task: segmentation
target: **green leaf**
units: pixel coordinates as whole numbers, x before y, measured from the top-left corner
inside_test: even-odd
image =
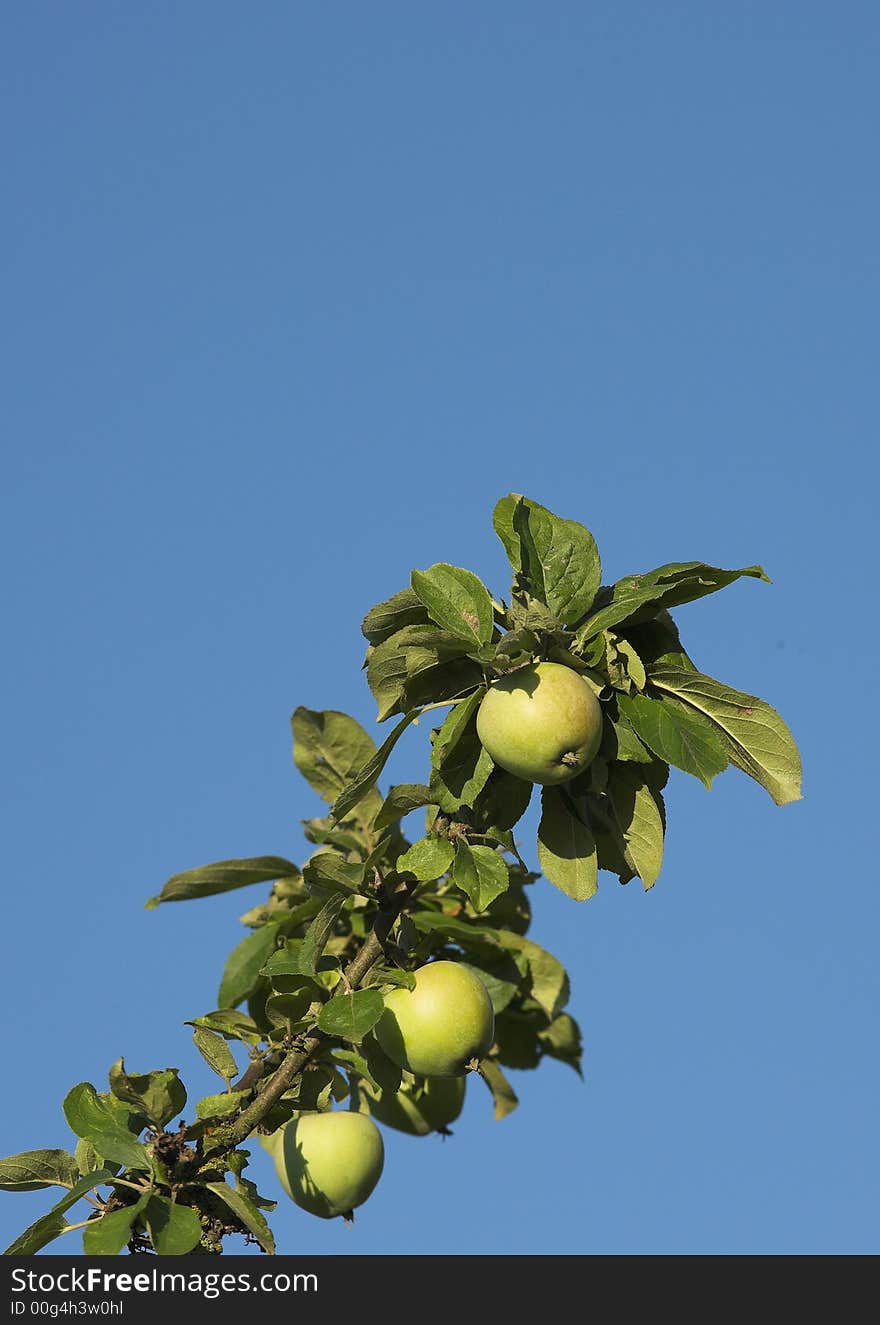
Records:
[[[519,1101],[513,1088],[497,1062],[492,1059],[484,1059],[480,1065],[479,1074],[491,1091],[494,1103],[494,1117],[496,1121],[501,1121],[517,1108]]]
[[[373,792],[374,785],[398,740],[405,730],[418,715],[415,711],[403,716],[383,744],[355,775],[332,807],[331,813],[338,823],[372,791],[377,803],[375,813],[381,806],[381,800],[377,792]]]
[[[433,794],[428,786],[421,784],[400,784],[391,787],[374,822],[374,827],[377,831],[393,824],[413,810],[433,803]]]
[[[238,1068],[234,1058],[223,1036],[202,1026],[196,1026],[193,1033],[194,1042],[201,1055],[211,1069],[228,1083],[238,1074]]]
[[[563,1013],[552,1021],[549,1027],[539,1032],[538,1039],[544,1053],[569,1065],[582,1077],[581,1063],[582,1055],[582,1039],[579,1025],[570,1015]]]
[[[384,1010],[383,996],[376,989],[366,989],[348,993],[339,993],[323,1006],[318,1018],[318,1028],[324,1032],[356,1043],[360,1042],[379,1020]]]
[[[103,1167],[103,1160],[91,1142],[83,1138],[79,1138],[74,1151],[78,1173],[83,1176]],[[120,1167],[114,1164],[111,1171],[115,1171]],[[106,1166],[109,1170],[112,1166]]]
[[[697,777],[709,788],[714,777],[726,768],[728,759],[721,740],[703,720],[687,710],[658,698],[641,695],[618,696],[618,709],[644,743],[661,759]]]
[[[296,709],[291,720],[294,743],[293,752],[295,765],[322,799],[332,804],[352,781],[358,772],[371,758],[376,750],[375,742],[355,719],[342,712],[333,710],[315,711],[301,706]]]
[[[759,565],[735,570],[724,570],[698,562],[685,563],[670,563],[645,574],[626,576],[611,588],[611,601],[591,616],[577,632],[576,645],[580,646],[607,628],[648,615],[644,609],[651,608],[655,614],[660,608],[669,609],[712,593],[743,577],[757,578],[769,582],[769,578]]]
[[[646,783],[644,766],[631,763],[618,763],[610,766],[607,792],[615,826],[626,862],[642,880],[646,889],[652,887],[659,875],[662,863],[664,830],[659,806],[651,787]]]
[[[372,1076],[367,1061],[361,1054],[354,1050],[337,1049],[333,1050],[333,1061],[341,1065],[348,1075],[350,1080],[360,1078],[364,1080],[378,1092],[382,1089]]]
[[[148,901],[146,909],[153,909],[161,903],[199,898],[221,893],[260,882],[272,881],[296,871],[297,867],[285,859],[274,856],[221,861],[174,875],[167,881],[159,894]]]
[[[378,706],[377,720],[382,721],[393,713],[412,706],[403,702],[409,685],[418,674],[465,654],[470,646],[467,641],[431,625],[408,627],[387,639],[381,645],[369,651],[367,662],[367,682]]]
[[[226,962],[218,994],[219,1008],[234,1008],[250,996],[257,984],[260,972],[270,953],[274,950],[279,932],[279,923],[272,922],[254,931],[243,939],[230,954]]]
[[[271,994],[266,1000],[265,1015],[273,1026],[289,1030],[307,1017],[310,1007],[315,1000],[316,990],[307,984],[301,984],[293,988]]]
[[[424,910],[412,913],[411,918],[417,930],[423,933],[439,933],[452,942],[466,950],[483,947],[497,948],[503,932],[488,927],[461,920],[440,912]]]
[[[84,1082],[74,1087],[65,1098],[63,1108],[66,1119],[74,1134],[91,1141],[102,1158],[136,1170],[149,1172],[152,1166],[149,1152],[121,1122],[109,1103],[100,1097],[91,1083]]]
[[[150,1198],[146,1209],[145,1220],[153,1246],[158,1255],[186,1255],[200,1242],[202,1230],[197,1212],[192,1207],[172,1202],[164,1196],[155,1195]]]
[[[206,1120],[218,1118],[227,1118],[236,1113],[247,1100],[249,1092],[243,1091],[231,1091],[203,1097],[196,1104],[196,1116],[198,1120]]]
[[[432,881],[441,877],[447,872],[453,860],[454,848],[449,840],[430,834],[417,841],[397,859],[396,869],[398,873],[410,873],[419,881]]]
[[[322,850],[315,853],[304,867],[304,877],[308,890],[320,898],[327,899],[330,894],[342,893],[344,898],[350,896],[359,889],[363,882],[365,874],[365,862],[348,862],[335,850]]]
[[[767,790],[776,804],[781,805],[801,799],[801,761],[793,736],[781,716],[763,700],[731,688],[703,674],[672,668],[660,668],[649,673],[650,686],[671,696],[710,724],[720,738],[730,760]]]
[[[119,1058],[109,1069],[109,1083],[112,1094],[122,1101],[132,1105],[148,1119],[157,1129],[161,1129],[185,1108],[187,1097],[186,1089],[179,1079],[179,1068],[169,1068],[144,1074],[131,1074],[126,1072],[123,1059]]]
[[[530,1070],[538,1067],[541,1057],[541,1049],[537,1033],[546,1023],[545,1015],[537,1008],[526,1011],[509,1009],[495,1019],[495,1040],[499,1064],[519,1070]]]
[[[517,994],[523,978],[510,954],[504,953],[500,961],[487,961],[462,963],[477,974],[487,989],[496,1016],[506,1008]]]
[[[592,829],[578,811],[571,797],[563,787],[547,786],[542,789],[542,815],[538,831],[538,860],[544,875],[568,896],[578,901],[587,900],[596,893],[598,886],[597,874],[598,866],[596,847]]]
[[[202,1027],[215,1031],[229,1039],[237,1040],[249,1044],[257,1044],[263,1036],[252,1018],[242,1013],[227,1008],[217,1010],[199,1017],[194,1018],[184,1023],[196,1027]]]
[[[83,1250],[86,1255],[97,1256],[117,1256],[130,1240],[133,1223],[146,1205],[149,1197],[145,1194],[132,1205],[111,1212],[89,1222],[83,1232]]]
[[[601,564],[595,541],[587,529],[578,522],[562,519],[532,500],[512,494],[496,505],[494,518],[495,528],[505,545],[513,568],[521,583],[548,607],[562,625],[574,626],[590,608],[600,586]]]
[[[499,896],[507,890],[510,882],[508,868],[504,860],[493,848],[483,845],[469,846],[460,839],[455,848],[455,857],[451,873],[452,882],[467,896],[476,912],[481,913]]]
[[[612,632],[606,632],[606,663],[608,676],[612,686],[627,693],[635,686],[637,690],[643,690],[646,683],[646,669],[633,645],[624,638],[615,636]]]
[[[365,1036],[361,1045],[361,1049],[369,1067],[370,1077],[377,1082],[380,1088],[390,1094],[396,1094],[400,1087],[402,1079],[401,1068],[389,1059],[377,1042],[374,1036],[370,1033]]]
[[[317,964],[332,933],[346,900],[345,895],[337,892],[329,897],[310,925],[298,949],[299,972],[308,976],[315,975],[317,968]]]
[[[390,984],[396,987],[404,987],[410,990],[414,989],[416,984],[415,973],[398,968],[377,964],[371,968],[366,977],[364,983],[373,986],[385,984]]]
[[[531,995],[552,1021],[566,1004],[570,995],[570,983],[565,969],[555,956],[527,938],[507,931],[501,931],[498,937],[505,948],[524,957],[528,966]]]
[[[225,1202],[236,1218],[255,1238],[261,1247],[269,1254],[275,1254],[275,1245],[272,1233],[263,1215],[253,1202],[240,1190],[234,1190],[223,1182],[205,1184],[209,1190]]]
[[[468,570],[444,563],[437,563],[425,571],[413,570],[411,578],[412,588],[434,621],[445,630],[477,646],[488,644],[494,631],[494,616],[491,596],[478,577]]]
[[[407,626],[417,624],[427,624],[430,620],[424,605],[411,588],[406,588],[371,609],[364,618],[361,629],[363,634],[372,646],[378,646],[388,638]]]
[[[316,818],[301,821],[304,829],[304,834],[307,840],[318,845],[329,845],[335,847],[344,852],[354,852],[362,855],[364,848],[364,842],[358,833],[336,827],[327,827],[332,822],[329,817],[324,819]]]
[[[80,1174],[76,1161],[67,1151],[59,1149],[45,1149],[23,1152],[0,1160],[0,1190],[11,1191],[31,1191],[53,1186],[73,1188],[79,1180]]]
[[[383,721],[388,717],[406,707],[403,703],[408,675],[408,652],[399,647],[398,636],[393,636],[374,649],[370,650],[367,662],[367,683],[377,705],[377,721]]]
[[[66,1231],[69,1226],[64,1214],[79,1200],[98,1186],[106,1183],[113,1178],[113,1169],[100,1168],[84,1176],[48,1213],[24,1230],[3,1253],[8,1256],[33,1256],[49,1243]]]
[[[638,737],[628,721],[620,714],[617,720],[611,718],[606,710],[604,717],[604,726],[601,753],[608,763],[615,760],[648,763],[652,762],[653,756]]]
[[[463,805],[471,805],[485,785],[494,767],[493,761],[480,742],[476,727],[476,718],[484,693],[477,691],[452,709],[435,735],[431,755],[432,772],[430,786],[433,800],[445,813],[453,813]]]

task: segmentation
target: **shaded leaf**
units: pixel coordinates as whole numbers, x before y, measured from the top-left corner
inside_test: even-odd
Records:
[[[546,1055],[567,1063],[582,1077],[581,1063],[582,1057],[582,1039],[579,1025],[569,1014],[563,1013],[552,1021],[548,1027],[540,1031],[538,1038],[543,1051]]]
[[[611,718],[606,709],[604,716],[604,726],[601,753],[608,763],[616,760],[646,763],[652,762],[653,756],[636,734],[629,722],[620,714],[616,720]]]
[[[393,713],[412,706],[402,702],[413,679],[420,674],[465,654],[469,647],[469,642],[432,625],[409,627],[397,633],[369,652],[367,663],[367,681],[378,707],[378,720],[382,721]]]
[[[630,763],[617,763],[609,769],[608,798],[625,860],[643,882],[646,889],[652,887],[659,875],[663,856],[663,823],[658,805],[650,786],[645,781],[644,766]]]
[[[399,1090],[402,1079],[401,1068],[390,1059],[386,1055],[372,1033],[365,1035],[361,1044],[361,1050],[367,1062],[371,1078],[376,1081],[382,1090],[393,1095]]]
[[[536,1009],[529,1013],[509,1009],[495,1019],[495,1038],[498,1060],[504,1066],[519,1070],[533,1070],[539,1065],[541,1054],[537,1033],[538,1029],[546,1025],[546,1018],[543,1013]]]
[[[578,811],[564,787],[547,786],[542,789],[542,815],[538,831],[538,859],[544,875],[568,896],[578,901],[587,900],[596,893],[598,886],[597,875],[598,865],[596,847],[592,829]]]
[[[272,922],[254,931],[243,939],[230,954],[225,965],[218,994],[219,1008],[233,1008],[250,996],[257,984],[261,968],[276,945],[280,927],[279,922]]]
[[[508,772],[496,765],[473,803],[475,825],[483,831],[495,830],[506,832],[513,828],[528,808],[534,785]]]
[[[394,823],[415,809],[434,803],[430,788],[422,784],[398,784],[390,789],[374,822],[374,828],[378,830]]]
[[[570,994],[570,983],[565,969],[556,957],[526,937],[502,931],[499,938],[503,946],[523,956],[528,964],[530,993],[552,1021],[566,1004]]]
[[[510,955],[505,953],[500,962],[483,961],[478,964],[472,960],[464,964],[478,975],[488,992],[496,1015],[505,1009],[516,995],[523,978]]]
[[[483,691],[477,691],[452,709],[434,736],[431,759],[432,769],[430,787],[434,803],[447,813],[453,813],[463,805],[471,805],[485,785],[495,765],[477,736],[476,718],[483,696]]]
[[[462,947],[477,945],[497,946],[503,936],[502,932],[479,925],[460,920],[440,912],[424,910],[412,913],[411,918],[417,929],[423,932],[440,932]]]

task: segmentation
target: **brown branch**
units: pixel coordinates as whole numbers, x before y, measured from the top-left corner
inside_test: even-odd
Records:
[[[232,1150],[249,1136],[293,1083],[324,1038],[321,1032],[313,1031],[285,1056],[266,1084],[247,1107],[226,1127],[218,1130],[212,1137],[213,1144],[205,1161],[212,1167],[219,1154]],[[340,982],[340,988],[356,989],[372,967],[384,954],[384,946],[392,925],[410,898],[416,884],[405,884],[382,901],[372,929],[359,950],[344,969],[345,980]],[[264,1064],[253,1064],[242,1077],[241,1089],[256,1067],[262,1068]],[[247,1084],[255,1083],[260,1078],[255,1074]]]

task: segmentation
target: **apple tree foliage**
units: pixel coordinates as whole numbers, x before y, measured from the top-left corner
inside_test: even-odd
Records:
[[[247,1176],[247,1138],[268,1137],[301,1112],[339,1107],[370,1111],[371,1101],[418,1100],[426,1082],[409,1078],[384,1055],[374,1034],[388,991],[413,984],[413,970],[433,958],[464,962],[484,980],[495,1011],[495,1043],[479,1068],[500,1120],[518,1104],[504,1068],[534,1069],[548,1056],[581,1070],[581,1033],[568,1008],[569,979],[560,962],[531,936],[529,894],[540,878],[524,860],[514,831],[536,789],[494,765],[476,735],[477,710],[492,681],[539,660],[556,661],[580,673],[603,707],[603,741],[590,766],[566,783],[542,788],[536,855],[545,879],[579,903],[596,894],[600,870],[652,888],[660,873],[666,824],[663,791],[672,765],[709,785],[730,764],[751,776],[780,806],[800,797],[800,759],[788,727],[768,703],[701,672],[686,650],[670,611],[745,577],[768,579],[759,565],[728,571],[698,562],[672,563],[603,585],[598,549],[587,528],[518,495],[499,500],[493,522],[513,569],[509,599],[496,598],[471,571],[444,562],[411,573],[410,584],[366,613],[366,679],[389,735],[379,745],[346,713],[297,708],[292,717],[294,763],[326,808],[302,826],[311,851],[302,864],[274,855],[218,862],[173,875],[148,907],[269,883],[268,895],[240,917],[247,933],[226,958],[214,1007],[188,1020],[196,1047],[218,1078],[218,1091],[192,1104],[175,1068],[137,1074],[114,1062],[104,1091],[86,1082],[74,1086],[62,1104],[76,1147],[29,1151],[0,1161],[0,1186],[10,1191],[58,1187],[62,1198],[17,1238],[6,1254],[32,1255],[69,1229],[81,1228],[86,1255],[148,1250],[160,1254],[218,1253],[229,1234],[241,1234],[270,1254],[276,1249],[267,1216],[274,1206]],[[379,779],[403,731],[430,712],[433,726],[426,780],[379,790]],[[414,810],[424,830],[404,834]]]

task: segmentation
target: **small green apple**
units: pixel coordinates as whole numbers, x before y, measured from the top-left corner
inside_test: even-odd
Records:
[[[361,1083],[361,1089],[366,1096],[370,1115],[383,1124],[411,1135],[424,1136],[433,1131],[445,1132],[449,1125],[459,1117],[463,1106],[465,1091],[465,1077],[430,1077],[421,1082],[419,1080],[404,1082],[396,1094],[385,1091],[376,1093],[365,1083]]]
[[[471,1060],[484,1057],[493,1043],[494,1019],[492,1004],[484,984],[474,972],[456,961],[436,961],[415,971],[415,989],[397,988],[385,996],[385,1010],[374,1032],[384,1052],[402,1069],[428,1077],[455,1077],[464,1075]]]
[[[384,1166],[384,1146],[380,1131],[368,1117],[356,1112],[332,1111],[321,1113],[304,1113],[285,1125],[270,1148],[282,1186],[295,1203],[310,1213],[323,1218],[346,1216],[368,1199],[379,1181]]]
[[[481,702],[477,718],[477,732],[480,740],[494,762],[517,777],[543,785],[562,783],[576,776],[592,761],[598,751],[602,734],[602,709],[594,693],[580,675],[571,668],[553,662],[542,662],[516,670],[493,684]]]

